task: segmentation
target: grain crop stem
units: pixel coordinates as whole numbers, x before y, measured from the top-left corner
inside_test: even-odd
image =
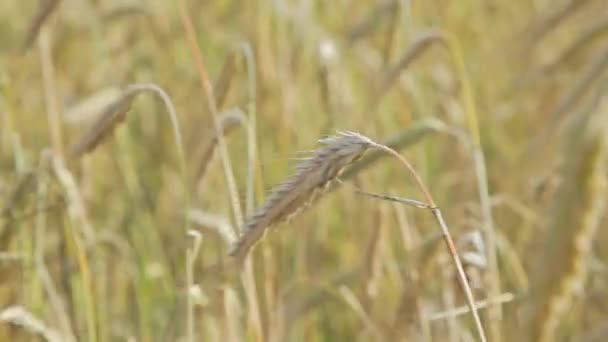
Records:
[[[378,148],[392,155],[401,161],[412,175],[416,183],[426,200],[429,208],[432,212],[441,229],[443,237],[456,268],[458,277],[466,297],[467,303],[471,311],[477,330],[479,339],[484,342],[486,341],[484,329],[479,316],[475,302],[474,296],[468,281],[463,267],[447,225],[443,217],[440,209],[435,203],[432,196],[420,177],[411,164],[402,156],[394,150],[386,146],[374,142],[374,147]]]

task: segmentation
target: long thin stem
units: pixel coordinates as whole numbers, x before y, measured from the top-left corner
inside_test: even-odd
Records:
[[[186,293],[187,303],[187,341],[191,342],[195,341],[194,307],[192,290],[194,289],[194,271],[196,258],[199,252],[202,241],[202,235],[198,231],[192,230],[188,231],[188,235],[192,237],[194,241],[193,247],[188,249],[186,252],[186,269],[187,289]]]
[[[210,81],[203,61],[203,57],[197,42],[194,26],[183,1],[178,1],[178,6],[181,20],[195,60],[198,72],[207,100],[207,104],[211,113],[218,140],[218,147],[221,157],[227,185],[230,195],[232,208],[236,223],[236,227],[243,227],[244,220],[240,203],[238,191],[226,144],[220,129],[217,106],[212,86]],[[242,280],[249,306],[249,320],[254,328],[254,333],[258,339],[263,340],[263,332],[262,323],[256,288],[254,272],[250,262],[242,275]]]
[[[257,152],[256,105],[256,85],[255,64],[254,55],[250,43],[242,43],[241,48],[245,57],[247,67],[248,101],[247,109],[248,115],[247,135],[248,143],[248,168],[247,179],[246,202],[246,214],[249,215],[254,211],[254,189],[255,167]]]
[[[230,195],[233,213],[237,222],[237,227],[240,227],[242,222],[244,221],[234,175],[225,140],[221,133],[221,129],[218,117],[218,112],[212,85],[210,81],[203,61],[203,57],[196,40],[196,35],[194,26],[187,12],[183,1],[179,1],[179,10],[182,23],[194,57],[197,69],[207,100],[207,104],[209,108],[218,140],[218,148],[222,162],[226,180]]]
[[[403,163],[414,178],[417,185],[424,196],[430,207],[432,208],[437,207],[428,189],[418,174],[410,163],[402,156],[397,152],[391,148],[381,144],[375,143],[374,146],[392,155],[398,159]]]
[[[167,111],[174,133],[174,138],[178,154],[180,166],[180,170],[184,178],[185,186],[184,192],[188,193],[188,185],[189,185],[186,165],[186,161],[184,149],[183,139],[179,125],[177,113],[169,96],[161,87],[153,83],[137,83],[131,84],[126,88],[126,93],[135,93],[143,91],[149,91],[155,93],[163,102]]]
[[[462,102],[465,108],[468,124],[468,128],[473,144],[472,156],[476,177],[483,225],[482,226],[488,250],[488,280],[487,282],[489,295],[493,297],[499,296],[501,292],[500,279],[500,274],[498,268],[498,261],[496,237],[496,232],[491,207],[489,190],[485,158],[482,147],[478,117],[475,102],[473,89],[466,71],[465,61],[460,43],[457,37],[450,32],[445,32],[444,36],[462,86]],[[498,305],[489,309],[490,335],[493,341],[500,341],[501,337],[500,326],[499,322],[502,317],[502,307]]]
[[[50,138],[53,151],[56,155],[63,157],[63,138],[60,114],[60,104],[58,98],[55,76],[55,71],[52,58],[50,37],[50,33],[47,28],[43,28],[40,34],[39,44],[40,56],[40,61],[42,72],[44,97],[48,120]]]
[[[490,307],[494,305],[499,305],[505,303],[511,302],[516,298],[514,294],[510,293],[505,293],[497,297],[488,298],[477,302],[476,303],[478,309],[482,309]],[[471,312],[469,308],[465,306],[461,306],[442,312],[434,313],[429,315],[425,317],[428,321],[434,321],[456,316],[457,316]]]
[[[459,257],[454,243],[446,223],[439,208],[436,207],[431,210],[441,228],[443,236],[454,263],[456,267],[459,279],[467,300],[467,303],[472,313],[479,336],[480,340],[484,342],[486,341],[485,332],[478,313],[473,293],[468,282],[462,263]]]
[[[428,205],[439,225],[449,252],[456,267],[458,277],[462,288],[465,294],[467,302],[473,316],[480,341],[484,342],[487,340],[484,329],[475,304],[475,299],[454,243],[446,223],[439,208],[435,203],[428,189],[411,164],[402,156],[394,150],[381,144],[375,143],[374,146],[396,157],[403,163],[414,178],[417,185],[426,199]]]

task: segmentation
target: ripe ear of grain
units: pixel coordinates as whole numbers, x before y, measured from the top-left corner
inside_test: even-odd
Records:
[[[125,91],[120,97],[111,103],[104,109],[95,122],[79,139],[71,148],[71,154],[73,158],[78,158],[94,150],[105,138],[111,134],[116,126],[126,118],[126,115],[130,108],[133,99],[136,95],[138,91]]]
[[[320,141],[323,146],[314,151],[310,157],[300,162],[296,167],[296,172],[273,189],[265,204],[256,210],[254,214],[246,220],[245,225],[240,237],[233,247],[229,254],[239,260],[243,260],[251,248],[262,236],[268,227],[286,220],[295,215],[310,204],[322,194],[330,182],[338,177],[344,168],[359,159],[363,154],[373,143],[370,139],[356,133],[343,133]]]

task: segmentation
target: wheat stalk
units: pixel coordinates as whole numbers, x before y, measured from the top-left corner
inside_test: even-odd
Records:
[[[413,177],[418,188],[423,195],[426,202],[424,207],[428,208],[432,213],[436,220],[441,230],[445,243],[456,269],[459,281],[466,298],[468,306],[473,317],[479,339],[483,342],[487,341],[484,329],[475,304],[475,299],[456,248],[448,228],[447,224],[444,219],[441,210],[436,204],[430,192],[418,174],[410,163],[402,156],[397,152],[389,147],[374,142],[373,146],[395,157],[406,167],[408,171]],[[405,201],[400,198],[396,198],[393,196],[391,200],[405,203],[417,207],[421,207],[420,203],[411,200]],[[376,197],[383,197],[381,196],[373,196]]]
[[[265,231],[271,226],[291,218],[310,204],[326,190],[331,181],[335,180],[346,167],[360,158],[363,154],[373,143],[370,139],[356,133],[346,132],[319,141],[323,146],[314,151],[310,157],[303,160],[296,166],[296,172],[273,189],[265,204],[259,208],[246,221],[240,237],[230,251],[230,255],[240,260],[244,258],[255,243],[260,240]]]
[[[186,271],[187,293],[186,297],[187,299],[187,341],[191,342],[195,340],[194,297],[195,289],[199,289],[198,285],[194,284],[195,262],[199,253],[202,242],[202,234],[195,230],[188,230],[188,236],[193,238],[193,244],[192,248],[188,248],[186,252]]]
[[[35,41],[39,34],[43,25],[50,17],[53,12],[57,9],[59,4],[62,0],[47,0],[45,1],[41,1],[37,12],[30,22],[28,26],[27,32],[23,40],[22,47],[22,51],[25,51],[29,49]]]
[[[372,196],[405,203],[431,211],[440,227],[449,252],[456,267],[459,280],[466,297],[468,305],[474,319],[479,339],[483,342],[486,341],[485,333],[475,304],[475,300],[463,267],[447,225],[439,208],[421,178],[409,162],[397,152],[360,134],[351,132],[344,132],[336,136],[327,138],[320,141],[324,146],[314,151],[311,157],[305,159],[296,166],[296,172],[275,188],[264,205],[258,209],[247,221],[240,237],[233,247],[229,254],[240,262],[245,259],[249,251],[261,238],[270,226],[289,219],[311,203],[322,194],[331,182],[335,180],[346,167],[361,158],[365,151],[371,148],[379,149],[393,156],[403,163],[414,178],[415,182],[425,199],[425,203],[417,201],[365,193]]]
[[[234,52],[226,56],[224,64],[216,81],[214,87],[216,89],[215,93],[217,108],[221,109],[225,103],[229,91],[234,77],[236,66],[236,55]]]
[[[196,64],[197,71],[203,88],[208,108],[211,114],[217,138],[217,144],[222,163],[225,178],[230,198],[233,215],[238,225],[241,226],[244,220],[241,206],[231,161],[229,156],[227,147],[223,136],[220,132],[220,127],[218,117],[218,105],[214,93],[214,89],[210,81],[201,51],[197,41],[197,36],[193,22],[187,11],[184,0],[178,2],[179,15]],[[258,339],[263,340],[264,336],[260,307],[258,302],[255,277],[251,263],[247,263],[242,279],[245,290],[246,297],[249,304],[248,313],[248,320],[254,334]],[[248,141],[249,143],[248,150],[250,158],[253,147],[251,143],[254,138],[249,133]],[[254,123],[249,125],[248,133],[252,132],[252,128],[255,123],[254,114],[250,118]],[[249,100],[254,100],[251,96]]]

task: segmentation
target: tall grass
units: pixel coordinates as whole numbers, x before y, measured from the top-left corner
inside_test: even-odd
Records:
[[[388,1],[157,1],[128,4],[121,1],[0,1],[0,109],[0,341],[48,340],[83,341],[352,341],[594,340],[605,331],[606,283],[605,138],[607,64],[605,2],[600,0],[562,1],[445,2]],[[409,169],[407,176],[393,164],[396,157]]]

